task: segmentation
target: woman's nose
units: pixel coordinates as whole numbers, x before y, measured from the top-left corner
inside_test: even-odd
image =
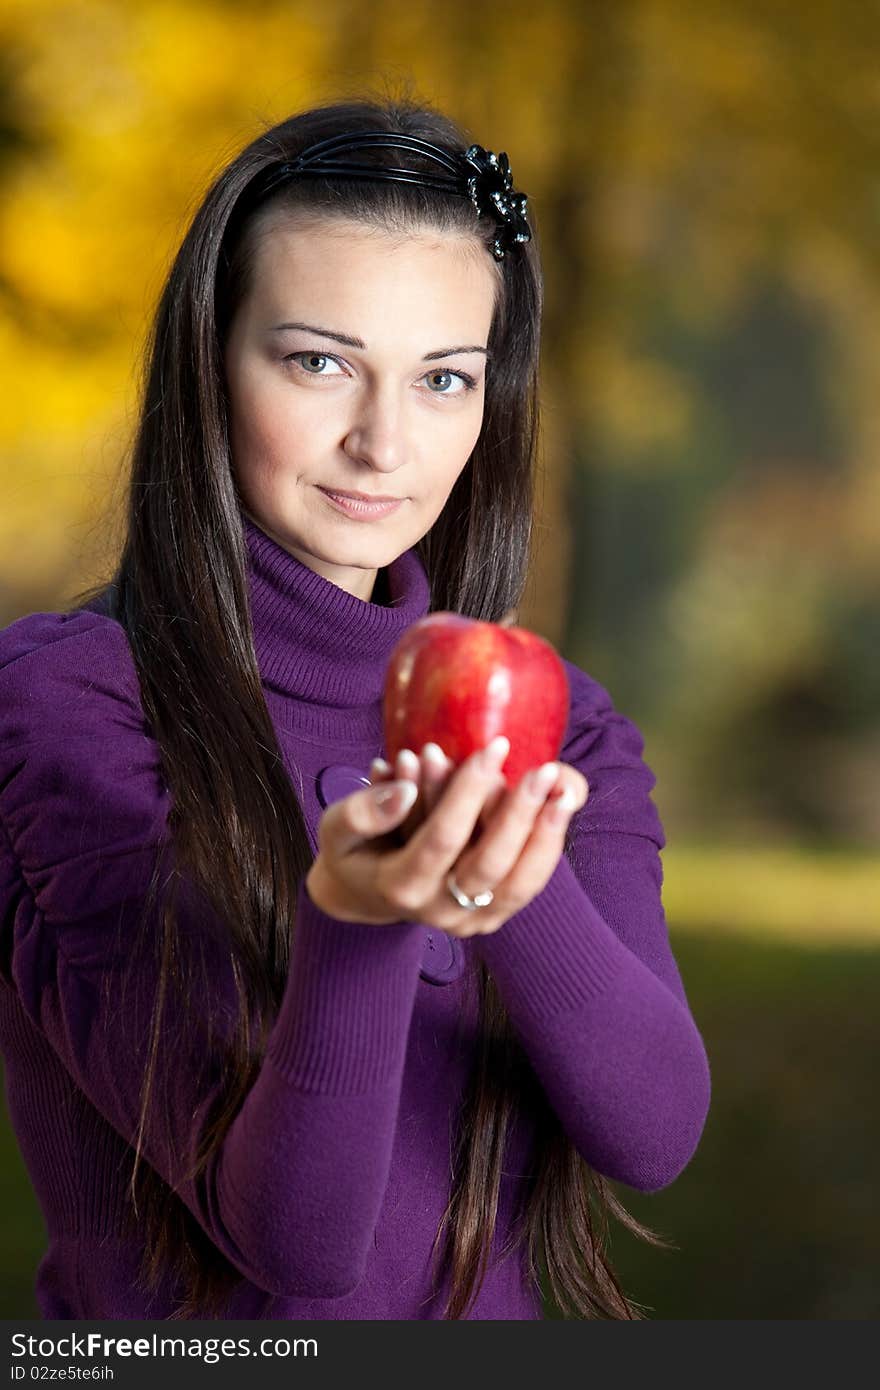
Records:
[[[405,461],[406,445],[402,415],[399,402],[391,399],[389,395],[381,397],[377,394],[363,401],[350,424],[344,444],[345,451],[352,457],[382,471],[393,471]]]

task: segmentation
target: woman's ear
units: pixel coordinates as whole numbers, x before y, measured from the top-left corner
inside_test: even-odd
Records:
[[[505,627],[517,624],[518,618],[518,610],[514,608],[507,611],[500,620],[499,625]]]

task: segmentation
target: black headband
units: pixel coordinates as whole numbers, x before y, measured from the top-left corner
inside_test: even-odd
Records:
[[[264,195],[290,178],[332,175],[378,181],[388,180],[415,184],[469,197],[478,213],[493,215],[498,225],[492,248],[495,258],[501,260],[511,247],[531,239],[531,231],[526,219],[527,195],[513,190],[509,161],[506,153],[495,154],[474,143],[463,154],[450,152],[417,137],[385,132],[359,132],[334,136],[309,146],[293,161],[270,165],[263,172],[266,181],[261,191]],[[413,150],[441,165],[445,173],[422,173],[414,170],[351,162],[335,157],[348,151],[367,147],[387,147]]]

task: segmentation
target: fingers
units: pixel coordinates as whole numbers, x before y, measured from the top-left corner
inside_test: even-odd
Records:
[[[557,762],[549,762],[526,774],[512,793],[504,798],[474,854],[473,867],[467,862],[467,874],[481,877],[482,889],[493,888],[505,879],[514,867],[526,842],[531,834],[537,816],[557,778],[559,768]],[[455,877],[464,892],[469,892],[458,873]]]
[[[393,766],[384,758],[373,758],[370,768],[370,782],[375,785],[382,781],[404,778],[415,781],[419,788],[419,798],[402,827],[406,839],[430,814],[452,772],[454,765],[437,743],[431,742],[424,744],[419,758],[409,749],[401,750],[396,757]]]
[[[556,802],[562,798],[564,792],[568,792],[573,811],[578,811],[585,805],[589,795],[589,784],[583,774],[575,767],[564,762],[558,762],[558,778],[549,793],[549,800]],[[568,810],[568,802],[565,802],[565,809]]]
[[[405,820],[418,794],[418,787],[414,782],[406,780],[385,782],[376,787],[370,787],[343,798],[328,807],[319,824],[319,848],[339,858],[349,853],[364,841],[387,834]]]
[[[578,770],[565,763],[547,764],[526,775],[490,823],[482,838],[471,852],[463,856],[455,871],[458,885],[472,897],[490,887],[495,894],[495,912],[475,914],[473,931],[481,933],[497,929],[498,925],[523,907],[544,888],[564,851],[566,838],[572,817],[585,805],[589,791],[588,782]]]
[[[497,784],[501,766],[509,751],[509,741],[501,735],[485,749],[473,754],[456,768],[428,820],[423,823],[411,838],[395,865],[398,893],[414,906],[430,900],[436,895],[438,885],[468,843],[488,794]]]
[[[520,910],[543,890],[564,853],[566,835],[572,817],[579,808],[579,797],[574,787],[569,785],[557,796],[548,797],[534,818],[531,829],[511,870],[493,886],[484,884],[485,876],[492,869],[477,854],[471,866],[456,876],[464,891],[472,895],[481,890],[476,882],[493,887],[498,902],[508,916]]]
[[[425,816],[430,815],[452,771],[453,765],[436,742],[428,742],[423,747],[421,757]]]
[[[393,765],[383,758],[379,757],[373,758],[370,765],[369,780],[374,785],[382,781],[399,779],[403,778],[419,782],[420,765],[419,760],[411,750],[402,748],[395,758]]]
[[[480,813],[478,820],[478,826],[481,832],[491,822],[499,804],[503,801],[509,790],[505,780],[501,777],[498,784],[489,794]]]
[[[410,749],[402,749],[394,760],[393,774],[395,778],[408,780],[415,784],[418,795],[408,813],[401,822],[399,828],[404,841],[408,840],[423,819],[421,776],[421,766],[418,758]]]
[[[456,768],[435,746],[423,745],[420,759],[410,750],[402,750],[392,764],[375,758],[370,770],[374,786],[347,799],[345,814],[328,812],[325,817],[337,856],[344,856],[349,848],[362,849],[347,862],[361,861],[381,912],[390,906],[400,918],[417,915],[457,937],[494,931],[542,890],[560,860],[572,815],[585,804],[590,788],[580,771],[563,762],[550,763],[525,775],[513,790],[509,790],[500,770],[510,748],[502,739],[493,759],[482,749]],[[472,897],[490,887],[495,894],[495,907],[476,914],[463,913],[452,901],[445,886],[445,877],[454,866],[458,885]],[[392,854],[379,854],[383,834],[395,846],[404,846]],[[411,835],[402,837],[401,826],[418,815],[419,819]],[[411,804],[402,800],[401,773],[412,774],[405,779]],[[382,792],[388,794],[384,808],[377,800]],[[375,845],[358,844],[373,837]]]

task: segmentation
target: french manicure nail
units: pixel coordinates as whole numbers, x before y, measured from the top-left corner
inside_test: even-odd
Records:
[[[482,752],[480,756],[481,768],[493,771],[499,769],[510,751],[510,741],[505,735],[499,735],[492,739]]]
[[[577,803],[575,793],[571,787],[566,787],[563,793],[556,801],[549,804],[548,815],[553,824],[561,824],[564,820],[568,819],[575,808]]]
[[[537,800],[542,799],[555,781],[558,773],[558,764],[554,762],[549,762],[530,772],[525,779],[525,788],[527,795]]]
[[[428,742],[423,746],[422,755],[438,769],[446,767],[446,757],[443,751],[436,742]]]

